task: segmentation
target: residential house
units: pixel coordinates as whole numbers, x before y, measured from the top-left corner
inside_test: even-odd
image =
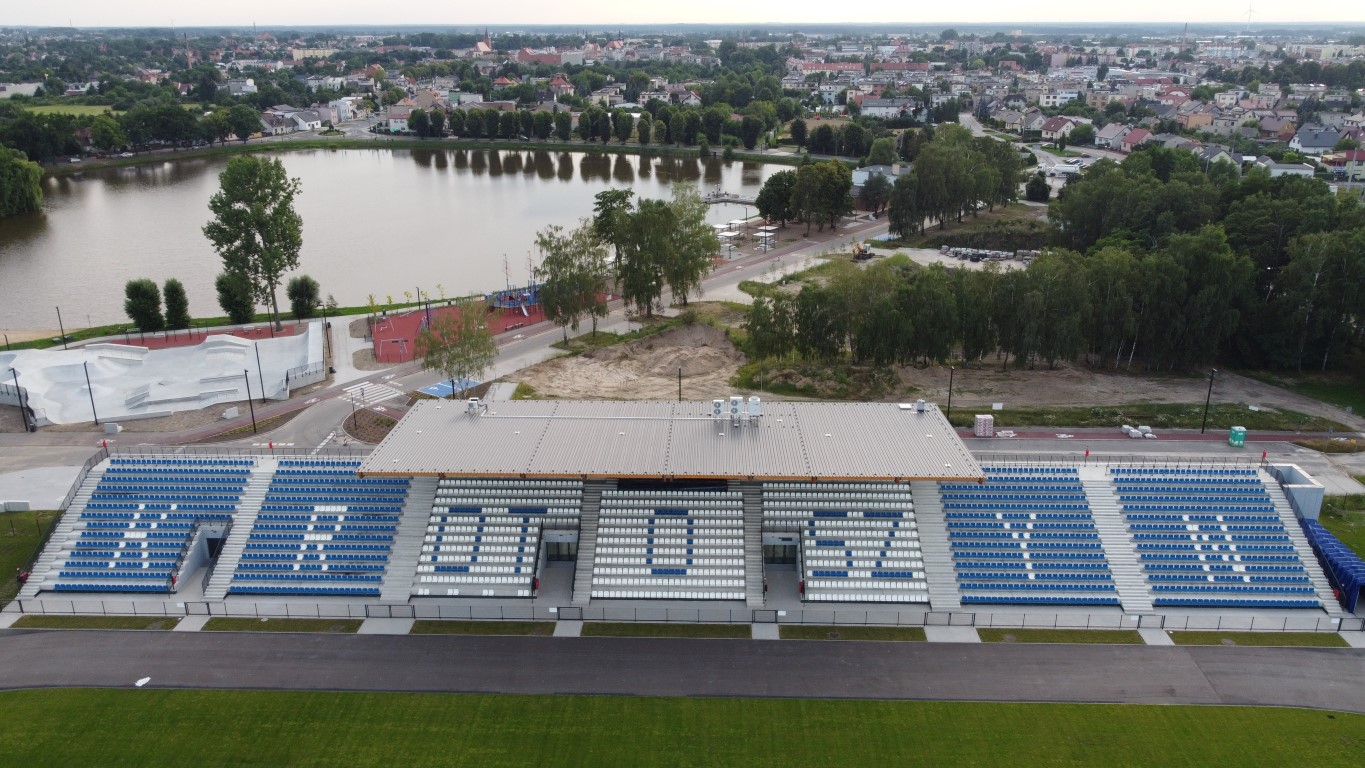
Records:
[[[406,132],[409,130],[408,119],[415,107],[403,105],[394,105],[388,109],[384,125],[391,132]]]
[[[1196,155],[1199,160],[1202,167],[1207,170],[1215,163],[1222,162],[1230,163],[1236,166],[1240,169],[1240,158],[1234,157],[1226,148],[1215,145],[1209,145],[1200,150]]]
[[[880,99],[864,98],[861,105],[863,115],[867,116],[893,119],[911,116],[920,109],[918,100],[907,98]]]
[[[285,134],[293,131],[295,125],[293,120],[273,112],[267,111],[262,113],[260,119],[262,127],[261,131],[263,135],[270,136]]]
[[[1330,151],[1340,139],[1340,131],[1320,124],[1304,125],[1289,142],[1289,148],[1304,154],[1318,156]]]
[[[1278,141],[1289,141],[1295,136],[1297,129],[1297,120],[1289,117],[1265,117],[1260,120],[1260,137],[1265,140]]]
[[[226,90],[232,96],[240,96],[254,94],[259,92],[253,78],[239,78],[237,79],[229,79],[226,83],[219,86],[218,90]]]
[[[1041,131],[1041,135],[1044,140],[1054,141],[1065,138],[1073,131],[1077,124],[1076,122],[1066,117],[1058,116],[1048,119],[1042,126]]]
[[[1095,145],[1102,148],[1119,149],[1122,138],[1132,129],[1128,126],[1121,123],[1110,123],[1096,132]]]
[[[1119,151],[1129,153],[1148,140],[1152,135],[1150,131],[1144,128],[1136,128],[1123,136],[1120,140],[1119,147]]]
[[[1344,152],[1344,165],[1343,167],[1346,179],[1354,181],[1365,181],[1365,150],[1357,149]]]
[[[1006,132],[1020,133],[1022,122],[1024,116],[1022,112],[1007,109],[1003,109],[998,111],[993,115],[993,119],[997,120]]]
[[[1346,117],[1343,122],[1343,128],[1347,129],[1354,128],[1365,128],[1365,110]]]

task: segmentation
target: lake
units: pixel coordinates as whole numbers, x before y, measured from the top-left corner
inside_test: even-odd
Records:
[[[553,223],[569,228],[592,213],[594,195],[609,188],[628,188],[645,197],[669,198],[674,182],[752,196],[779,166],[732,161],[539,151],[455,150],[361,150],[305,150],[278,154],[288,173],[302,181],[296,207],[305,222],[300,272],[313,276],[341,305],[362,305],[372,293],[378,302],[404,301],[404,292],[427,291],[433,298],[489,291],[528,282],[528,259],[540,263],[533,244],[536,232]],[[68,329],[128,321],[122,309],[124,282],[134,278],[179,279],[185,284],[194,316],[220,315],[213,284],[222,262],[201,232],[226,157],[177,159],[129,168],[93,170],[45,180],[43,212],[0,221],[0,329],[55,329],[57,305]],[[752,207],[714,205],[708,216],[716,224],[756,213]],[[281,309],[288,304],[280,286]]]

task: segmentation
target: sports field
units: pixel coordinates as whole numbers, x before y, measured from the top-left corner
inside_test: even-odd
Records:
[[[1037,766],[1358,766],[1365,751],[1365,716],[1305,710],[1221,707],[1005,704],[773,699],[726,699],[229,691],[89,689],[0,692],[0,751],[5,765],[40,766],[372,766],[521,766],[525,765],[638,766],[1022,765]]]

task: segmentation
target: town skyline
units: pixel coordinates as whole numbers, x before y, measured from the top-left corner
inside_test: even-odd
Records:
[[[93,0],[71,0],[9,9],[5,26],[147,27],[370,25],[422,25],[472,27],[484,25],[581,25],[585,26],[698,24],[723,26],[751,24],[904,24],[913,31],[956,24],[982,24],[981,19],[1000,19],[999,24],[1092,24],[1156,23],[1227,24],[1230,29],[1247,25],[1250,10],[1250,26],[1311,23],[1358,24],[1365,22],[1365,7],[1332,6],[1284,8],[1268,5],[1262,10],[1243,0],[1230,0],[1193,7],[1173,0],[1155,0],[1138,7],[1110,7],[1067,0],[1052,4],[1032,18],[1022,18],[1018,5],[1004,0],[979,0],[973,7],[975,19],[963,19],[963,10],[956,6],[915,7],[913,11],[900,4],[876,2],[835,9],[827,3],[810,0],[790,0],[781,7],[782,18],[774,20],[772,10],[740,8],[724,0],[700,0],[680,6],[659,6],[612,0],[600,0],[586,7],[542,0],[527,0],[511,10],[479,9],[470,13],[452,12],[448,6],[427,0],[419,0],[380,12],[371,7],[339,7],[316,0],[304,0],[286,5],[260,0],[244,0],[228,7],[194,6],[157,0],[124,3],[116,7]]]

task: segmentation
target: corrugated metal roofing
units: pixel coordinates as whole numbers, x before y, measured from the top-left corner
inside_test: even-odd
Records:
[[[363,474],[544,477],[795,479],[858,480],[981,479],[983,471],[932,403],[920,414],[912,406],[884,403],[766,402],[760,419],[733,424],[729,418],[712,419],[710,402],[590,401],[506,401],[487,404],[487,412],[469,415],[463,402],[426,401],[411,410],[361,465]]]

